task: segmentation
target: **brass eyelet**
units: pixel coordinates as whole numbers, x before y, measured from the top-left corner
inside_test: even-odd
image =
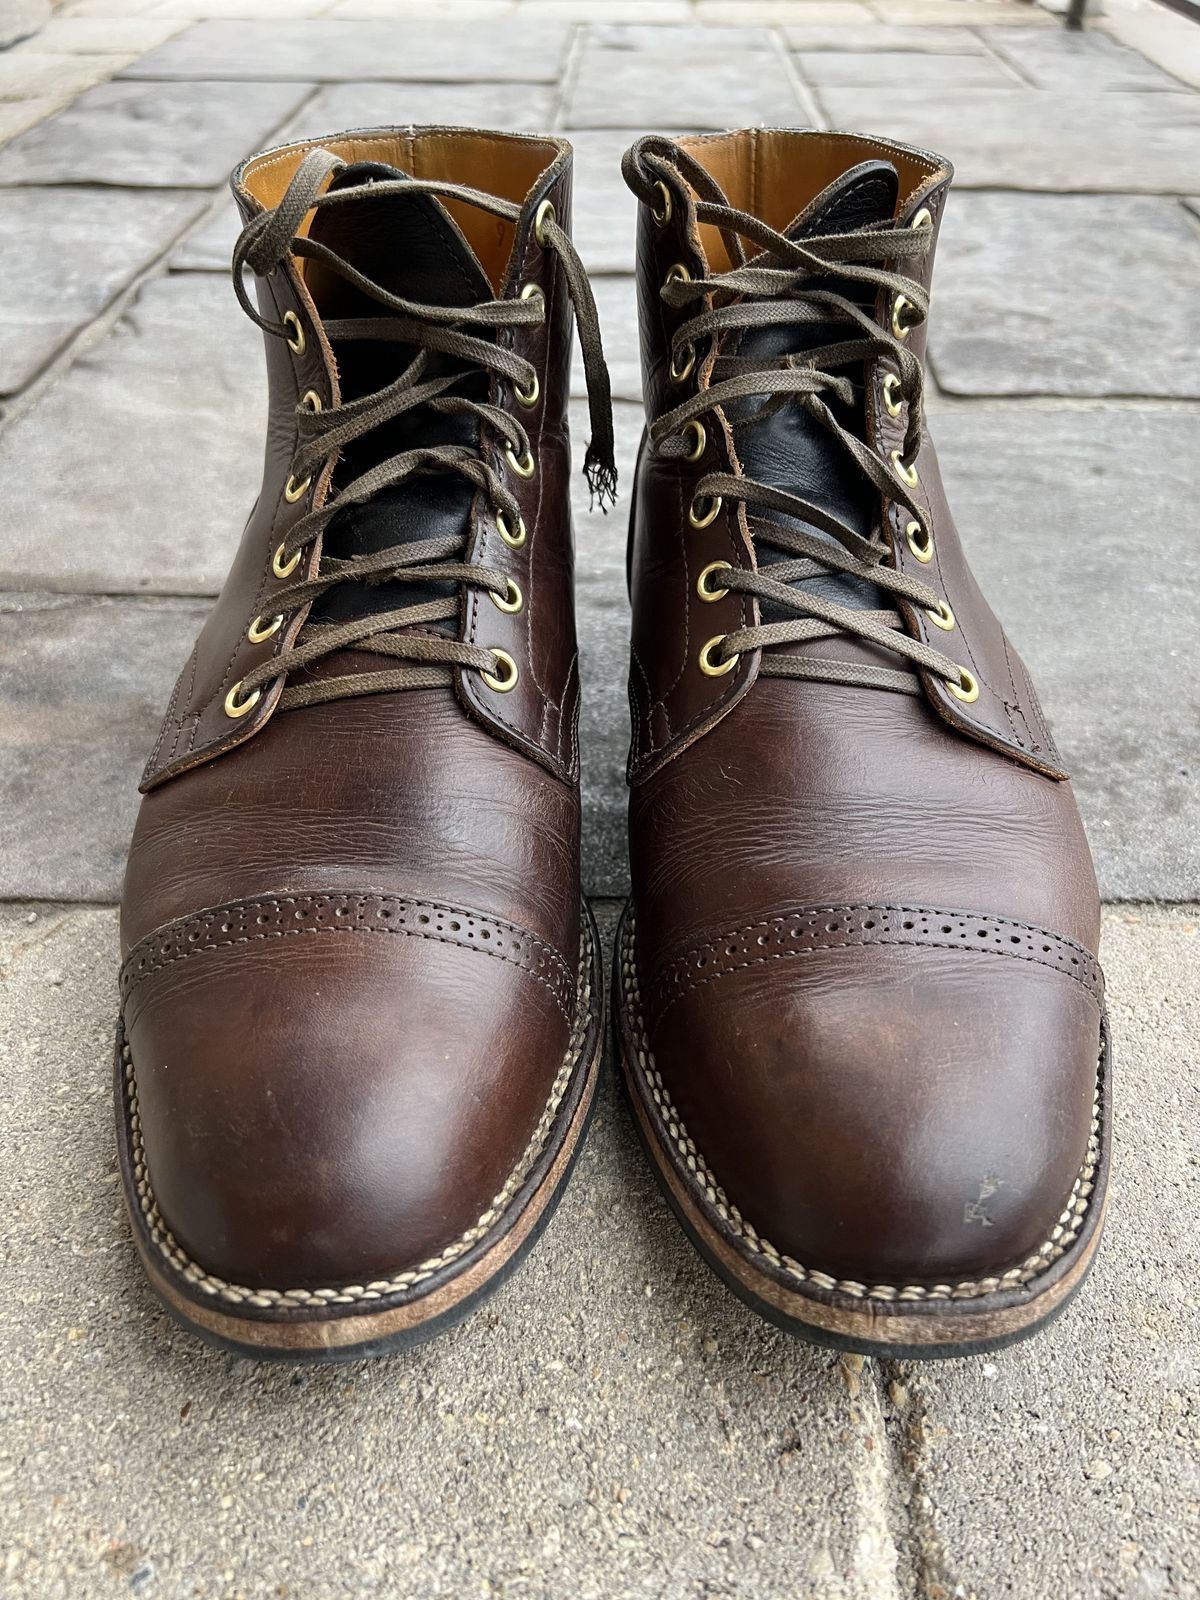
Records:
[[[729,561],[719,560],[708,564],[698,575],[696,589],[701,600],[707,602],[715,602],[725,597],[730,591],[724,587],[710,587],[706,581],[710,575],[723,570],[732,570],[732,565]]]
[[[900,390],[901,381],[898,374],[889,372],[884,375],[882,383],[882,390],[884,405],[889,416],[895,418],[901,413],[903,401],[892,397]]]
[[[285,546],[282,542],[275,552],[272,561],[272,571],[277,578],[284,579],[290,576],[299,564],[302,557],[302,550],[295,551],[290,559],[284,562],[284,552]]]
[[[311,475],[307,475],[301,482],[296,483],[294,476],[289,476],[284,489],[284,497],[287,502],[294,503],[304,497],[311,485]]]
[[[523,606],[523,598],[522,591],[513,579],[506,578],[507,587],[506,592],[503,596],[497,595],[494,591],[488,590],[489,597],[494,605],[502,612],[512,614],[520,612]]]
[[[650,209],[653,220],[657,226],[664,227],[670,222],[673,212],[673,202],[671,192],[667,185],[664,181],[660,180],[655,183],[655,191],[661,196],[662,202],[661,208],[652,204]]]
[[[320,395],[314,390],[310,389],[303,395],[301,403],[304,408],[313,413],[320,413],[322,409],[322,401]]]
[[[926,614],[933,624],[944,631],[952,631],[955,627],[955,619],[952,609],[945,601],[941,601],[936,608],[926,608]]]
[[[673,353],[670,360],[669,373],[671,381],[677,385],[681,384],[686,381],[695,366],[696,356],[695,345],[689,342],[682,347],[682,363],[680,363],[679,353]]]
[[[522,457],[518,458],[513,451],[512,447],[509,443],[505,448],[505,455],[512,470],[520,477],[527,480],[532,478],[535,474],[536,466],[531,450],[527,448]]]
[[[680,281],[686,282],[691,280],[692,276],[689,269],[684,263],[676,262],[669,267],[665,276],[664,287],[673,282]]]
[[[948,681],[946,685],[951,694],[964,703],[970,703],[978,699],[980,691],[979,684],[972,674],[965,669],[960,667],[961,684],[956,684]]]
[[[902,482],[910,488],[915,488],[918,484],[918,475],[915,463],[908,467],[904,463],[901,449],[893,449],[890,453],[890,460],[894,470]]]
[[[506,693],[515,688],[519,675],[518,666],[510,654],[495,647],[489,647],[498,664],[505,668],[505,676],[501,678],[481,669],[481,677],[488,686],[497,692]]]
[[[528,389],[523,389],[514,382],[514,393],[518,403],[526,409],[531,409],[537,404],[540,394],[540,386],[538,378],[535,372],[532,384]],[[538,284],[531,282],[524,285],[520,292],[519,298],[524,301],[536,299],[545,302],[544,290]]]
[[[701,670],[705,675],[715,677],[724,675],[733,669],[741,657],[736,653],[724,661],[714,662],[712,658],[714,650],[723,644],[726,635],[718,635],[708,640],[702,647],[699,653],[698,662]]]
[[[255,617],[248,629],[247,635],[248,641],[255,644],[263,642],[273,636],[283,624],[284,618],[282,614],[276,614],[266,623],[261,615]]]
[[[707,441],[707,435],[704,425],[695,419],[691,419],[685,423],[681,433],[683,437],[690,435],[695,441],[692,448],[686,454],[683,459],[689,462],[698,461],[705,452]]]
[[[232,719],[237,719],[247,714],[257,704],[261,697],[261,688],[256,688],[243,700],[238,698],[241,685],[241,679],[231,687],[225,698],[224,705],[225,714]]]
[[[925,228],[931,228],[933,224],[932,212],[926,207],[922,207],[913,218],[909,227],[914,230]]]
[[[297,355],[303,355],[306,347],[306,338],[304,329],[297,315],[293,311],[289,310],[284,313],[283,322],[284,326],[292,330],[287,336],[286,341],[290,349]]]
[[[548,242],[544,230],[548,223],[553,223],[556,219],[555,207],[549,199],[544,199],[539,205],[535,214],[534,229],[535,240],[540,247],[547,248]]]
[[[893,334],[897,339],[902,341],[907,339],[913,325],[903,322],[902,314],[905,309],[913,307],[913,303],[908,298],[902,295],[897,295],[893,303],[891,318],[891,326]]]
[[[688,520],[692,527],[696,529],[702,529],[710,525],[716,518],[722,508],[722,499],[720,495],[704,501],[694,497],[689,507]],[[702,512],[697,508],[702,504],[707,504],[707,510]]]
[[[518,516],[517,529],[513,530],[504,512],[501,510],[496,513],[496,523],[497,529],[503,541],[510,547],[516,549],[523,547],[526,542],[527,534],[526,526],[522,517]]]
[[[905,530],[908,547],[915,559],[925,565],[933,559],[933,538],[920,521],[913,519],[908,522]]]

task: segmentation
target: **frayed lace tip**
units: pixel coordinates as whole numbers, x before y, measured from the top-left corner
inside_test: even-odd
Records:
[[[593,454],[590,447],[584,465],[584,475],[591,492],[590,509],[594,509],[597,503],[602,512],[607,512],[610,506],[615,506],[617,495],[618,474],[614,463]]]

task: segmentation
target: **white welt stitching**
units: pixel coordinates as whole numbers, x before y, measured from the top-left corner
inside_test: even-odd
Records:
[[[1045,1242],[1025,1260],[1000,1276],[936,1285],[868,1285],[803,1266],[762,1237],[729,1200],[694,1143],[669,1096],[650,1049],[641,1014],[639,986],[634,955],[633,916],[628,917],[620,954],[623,985],[629,1004],[629,1019],[635,1035],[637,1062],[661,1118],[662,1126],[716,1214],[751,1251],[791,1278],[862,1299],[880,1301],[930,1301],[974,1298],[1026,1285],[1060,1258],[1077,1238],[1087,1212],[1100,1155],[1099,1124],[1101,1086],[1098,1070],[1092,1110],[1092,1118],[1085,1158],[1067,1204]]]
[[[368,1283],[315,1289],[257,1289],[232,1283],[206,1271],[188,1256],[167,1227],[152,1191],[142,1135],[133,1060],[128,1043],[123,1043],[123,1082],[128,1112],[134,1184],[140,1209],[151,1238],[165,1259],[190,1285],[209,1295],[232,1304],[278,1309],[373,1303],[415,1286],[463,1255],[494,1226],[535,1165],[571,1080],[586,1035],[590,1017],[592,944],[586,916],[582,925],[575,1022],[562,1063],[543,1113],[523,1154],[505,1184],[474,1225],[435,1256],[391,1278]]]

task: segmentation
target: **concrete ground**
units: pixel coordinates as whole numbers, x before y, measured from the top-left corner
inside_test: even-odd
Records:
[[[1200,31],[1147,0],[1111,0],[1082,37],[1023,0],[66,0],[37,34],[0,52],[0,1084],[8,1158],[0,1170],[5,1295],[0,1302],[0,1569],[4,1594],[23,1597],[466,1597],[802,1600],[1193,1600],[1200,1595],[1200,1236],[1196,1220],[1200,971],[1200,643],[1195,515],[1200,420]],[[142,1282],[122,1214],[108,1106],[119,881],[141,762],[255,491],[262,404],[258,335],[237,310],[225,272],[235,226],[222,182],[239,155],[287,133],[410,119],[564,128],[578,147],[576,230],[604,319],[626,472],[641,427],[632,292],[632,203],[616,172],[620,152],[641,129],[764,121],[867,127],[943,150],[958,167],[935,280],[931,411],[949,488],[977,573],[1035,673],[1075,775],[1108,905],[1104,949],[1117,1048],[1116,1157],[1108,1239],[1085,1293],[1044,1337],[1001,1355],[929,1367],[838,1359],[768,1329],[717,1285],[684,1242],[652,1185],[611,1080],[574,1181],[537,1254],[481,1314],[428,1348],[378,1364],[294,1372],[217,1355],[171,1325]],[[608,932],[625,886],[623,521],[578,509],[585,699],[586,878]]]

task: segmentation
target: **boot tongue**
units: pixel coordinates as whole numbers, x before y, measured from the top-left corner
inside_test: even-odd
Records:
[[[433,195],[389,192],[372,197],[369,190],[353,201],[316,212],[309,234],[387,292],[426,305],[466,307],[493,298],[494,291],[473,251],[445,208]],[[475,491],[469,481],[451,474],[422,475],[377,493],[366,503],[339,511],[326,526],[322,555],[344,559],[427,538],[463,532]],[[416,447],[451,443],[474,444],[479,426],[471,415],[446,415],[420,408],[368,433],[346,449],[335,471],[334,491],[387,458]],[[350,339],[333,341],[343,402],[379,391],[401,374],[417,354],[414,346],[384,340]],[[337,622],[439,597],[437,588],[406,584],[361,585],[339,584],[313,606],[313,622]],[[323,321],[389,316],[387,307],[314,260],[307,266],[307,282]],[[410,175],[383,163],[359,162],[340,170],[330,185],[331,189],[407,180]],[[455,393],[486,400],[489,380],[482,371],[456,385]],[[428,377],[455,368],[454,360],[433,354],[425,371]]]
[[[434,196],[419,191],[410,195],[393,191],[372,196],[368,187],[375,182],[405,183],[411,174],[380,162],[357,162],[342,168],[330,182],[329,191],[368,186],[355,202],[317,211],[309,234],[390,293],[422,303],[464,306],[492,297],[492,288],[479,262],[444,205]],[[337,302],[344,297],[355,315],[364,301],[376,313],[386,314],[385,309],[315,262],[307,270],[323,316],[347,314]]]
[[[754,400],[729,408],[730,420],[738,424],[737,447],[745,475],[798,495],[841,519],[865,537],[877,518],[878,495],[857,470],[833,434],[810,418],[795,400],[769,415],[763,415],[766,403]],[[870,160],[851,168],[820,193],[785,231],[793,241],[851,231],[894,218],[899,190],[898,174],[890,161]],[[748,330],[740,342],[739,355],[768,359],[841,341],[846,335],[845,325],[811,323]],[[877,610],[884,604],[874,584],[832,573],[816,575],[795,585],[837,604]],[[865,424],[861,376],[853,372],[859,397],[851,408],[830,399],[829,404],[839,421],[860,435]],[[786,557],[766,546],[760,553],[760,565],[765,567]],[[763,605],[764,620],[782,620],[785,614]],[[818,529],[805,528],[809,532],[836,542]],[[805,527],[799,520],[781,516],[782,521]]]

